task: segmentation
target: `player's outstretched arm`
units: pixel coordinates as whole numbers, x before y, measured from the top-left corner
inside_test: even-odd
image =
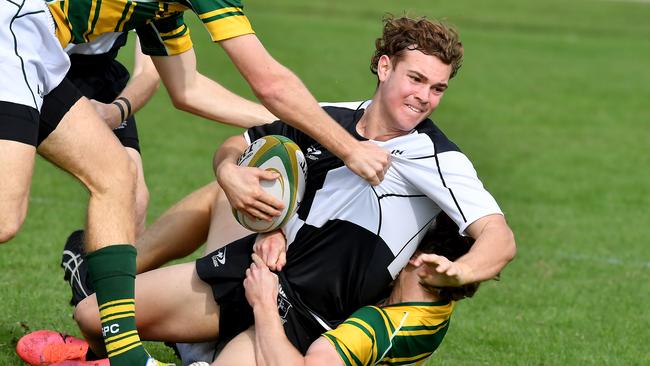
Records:
[[[333,366],[343,365],[343,361],[335,351],[334,346],[321,337],[310,346],[306,356],[302,355],[290,342],[287,338],[277,309],[278,279],[276,275],[272,273],[259,256],[253,253],[253,262],[246,272],[247,278],[243,281],[246,292],[246,297],[253,310],[255,321],[255,357],[257,366]]]
[[[362,144],[354,138],[331,118],[320,108],[315,99],[296,75],[276,61],[266,50],[254,34],[248,34],[219,42],[235,65],[248,82],[256,95],[268,109],[286,123],[306,133],[319,142],[335,155],[342,159],[349,168],[372,184],[377,184],[382,180],[389,163],[389,153],[373,144]]]
[[[507,224],[503,215],[497,214],[492,214],[479,219],[467,227],[466,232],[476,239],[468,253],[453,262],[444,257],[433,254],[423,254],[410,263],[416,266],[427,265],[425,271],[421,273],[421,278],[427,283],[434,286],[459,286],[467,283],[480,282],[492,279],[497,276],[500,272],[514,257],[516,253],[516,247],[514,235]]]
[[[253,167],[243,167],[236,164],[237,160],[247,147],[246,139],[240,135],[231,137],[224,142],[216,153],[214,159],[214,170],[218,181],[232,207],[256,218],[270,221],[273,216],[278,216],[284,207],[281,201],[262,189],[259,181],[277,179],[277,173]]]
[[[122,122],[142,108],[151,98],[159,88],[160,78],[150,57],[143,54],[138,41],[135,45],[134,65],[129,83],[113,102],[107,104],[92,100],[94,107],[111,129],[118,127]]]
[[[152,59],[176,108],[198,115],[207,119],[240,127],[247,128],[271,122],[278,119],[263,106],[234,94],[219,84],[199,73],[196,69],[196,59],[194,49],[174,56],[153,56]]]

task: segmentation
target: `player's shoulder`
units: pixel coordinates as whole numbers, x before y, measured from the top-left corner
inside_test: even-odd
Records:
[[[444,134],[444,133],[431,119],[427,118],[415,127],[414,132],[421,135],[426,136],[429,138],[435,147],[436,154],[453,151],[456,152],[461,152],[460,148]]]
[[[331,116],[335,120],[342,124],[354,121],[360,117],[370,103],[370,101],[353,101],[351,102],[320,102],[319,104],[323,110]]]

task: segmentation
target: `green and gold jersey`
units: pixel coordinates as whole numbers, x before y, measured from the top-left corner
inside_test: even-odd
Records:
[[[335,329],[327,332],[323,336],[331,342],[346,365],[351,366],[374,365],[421,365],[438,347],[447,331],[455,302],[410,302],[388,305],[383,307],[367,306],[360,309]]]
[[[186,9],[196,13],[205,26],[214,42],[246,34],[254,33],[249,21],[243,12],[243,6],[239,0],[55,0],[47,2],[56,24],[56,35],[62,45],[86,43],[105,33],[126,31],[135,29],[139,36],[144,53],[157,56],[174,55],[185,52],[192,47],[189,30],[184,21],[183,15]]]

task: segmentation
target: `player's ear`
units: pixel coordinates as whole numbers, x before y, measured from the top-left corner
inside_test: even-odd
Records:
[[[390,57],[386,55],[381,55],[378,61],[377,70],[377,75],[379,79],[379,81],[383,81],[387,79],[389,75],[392,70],[392,63]]]

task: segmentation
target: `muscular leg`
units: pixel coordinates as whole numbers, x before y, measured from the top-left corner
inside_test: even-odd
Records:
[[[71,108],[54,131],[39,146],[38,151],[41,155],[79,179],[88,189],[90,193],[86,239],[87,252],[91,252],[115,243],[134,243],[134,237],[135,165],[112,132],[100,118],[86,98],[82,98]]]
[[[0,196],[0,243],[7,242],[15,236],[24,221],[27,211],[29,194],[36,150],[34,146],[10,140],[0,140],[0,179],[1,183]]]
[[[205,242],[209,229],[212,204],[217,192],[216,182],[203,187],[187,196],[166,211],[151,225],[145,231],[135,244],[138,250],[137,263],[137,270],[139,274],[159,267],[171,260],[187,256]]]
[[[86,259],[92,283],[97,292],[97,300],[102,310],[102,324],[108,330],[102,335],[109,351],[110,363],[114,366],[146,365],[149,357],[141,342],[136,328],[134,299],[135,249],[132,245],[135,235],[135,184],[136,174],[135,165],[115,136],[97,114],[87,98],[81,98],[67,112],[58,126],[39,146],[39,153],[72,174],[88,188],[90,195],[85,245],[87,253]]]
[[[141,236],[145,229],[147,209],[149,202],[149,192],[145,181],[143,165],[141,156],[137,149],[126,147],[127,153],[136,165],[137,176],[136,180],[135,203],[135,223],[136,237]]]
[[[150,271],[137,276],[135,298],[137,306],[136,319],[137,327],[142,338],[148,340],[179,342],[196,342],[216,339],[218,335],[219,317],[219,308],[214,300],[211,287],[198,278],[195,269],[195,263],[191,262]],[[89,341],[94,352],[98,355],[105,354],[101,333],[96,298],[94,294],[80,302],[75,311],[75,318],[82,332]]]
[[[212,213],[207,241],[204,251],[204,256],[233,241],[253,233],[245,228],[235,220],[230,204],[221,188],[215,183],[217,190],[217,194],[213,202]]]

